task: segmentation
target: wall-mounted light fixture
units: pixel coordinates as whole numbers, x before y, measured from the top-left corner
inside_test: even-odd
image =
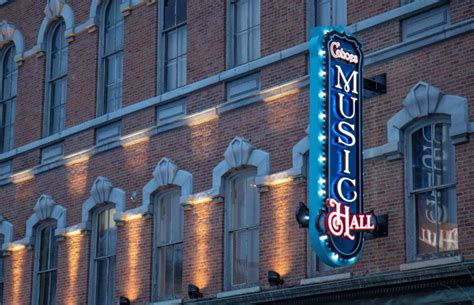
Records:
[[[309,210],[307,206],[302,202],[300,202],[298,207],[295,212],[296,219],[299,224],[300,227],[303,228],[307,228],[309,225]]]
[[[272,286],[277,286],[277,287],[284,284],[284,280],[282,278],[281,280],[280,274],[274,271],[268,271],[268,281],[271,287]]]
[[[202,296],[204,295],[200,292],[198,287],[193,284],[188,284],[188,295],[190,299],[195,299],[204,297]]]
[[[119,299],[119,305],[130,305],[130,300],[127,298],[123,296],[120,296]]]
[[[372,231],[367,232],[364,236],[365,236],[365,239],[369,240],[377,238],[384,237],[388,236],[388,218],[389,218],[388,214],[383,214],[385,215],[376,215],[378,216],[373,215],[374,220],[373,218],[372,222],[375,223],[375,229]]]

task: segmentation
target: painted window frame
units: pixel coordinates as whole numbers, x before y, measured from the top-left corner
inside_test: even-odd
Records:
[[[412,166],[413,162],[412,155],[412,135],[422,128],[429,125],[440,124],[446,125],[450,128],[451,122],[450,116],[436,114],[417,120],[404,129],[404,152],[405,158],[404,162],[405,178],[405,196],[406,246],[406,256],[407,262],[426,260],[455,255],[460,249],[442,252],[438,251],[434,253],[422,255],[418,255],[417,250],[417,240],[416,205],[414,194],[431,189],[454,189],[454,197],[453,202],[449,202],[449,205],[453,205],[457,215],[456,185],[455,158],[455,149],[452,138],[448,134],[448,168],[452,169],[450,172],[450,183],[437,185],[423,189],[413,190],[413,183]]]
[[[157,69],[158,73],[157,78],[157,94],[163,93],[177,89],[187,84],[187,56],[188,50],[187,46],[188,40],[188,31],[187,27],[188,19],[187,9],[188,1],[186,0],[186,17],[185,21],[178,23],[177,22],[172,26],[165,29],[165,4],[166,0],[160,0],[158,7],[158,19],[157,44],[158,42],[157,51]],[[166,62],[167,64],[167,49],[168,47],[166,38],[166,34],[175,30],[178,30],[184,27],[185,31],[185,35],[186,53],[179,55],[175,58],[185,57],[186,61],[184,69],[184,83],[180,84],[177,83],[176,87],[171,89],[167,87]],[[175,17],[177,14],[178,0],[175,1]],[[176,73],[179,73],[177,69]]]
[[[42,222],[36,226],[34,230],[35,234],[34,238],[35,242],[34,253],[33,281],[32,300],[32,305],[46,305],[44,304],[40,304],[39,298],[40,296],[40,289],[41,283],[38,277],[41,272],[56,272],[56,283],[54,300],[56,300],[57,286],[58,256],[59,258],[58,251],[59,249],[55,234],[55,231],[57,227],[57,221],[49,219]],[[41,242],[41,232],[49,227],[52,227],[50,232],[52,240],[56,243],[56,267],[50,269],[46,271],[39,271],[40,265],[41,253],[41,249],[43,245]],[[57,303],[56,302],[49,303],[47,303],[53,305]],[[50,294],[48,294],[48,298],[52,298]],[[51,252],[51,248],[48,251],[49,254]],[[48,287],[51,288],[51,286]]]
[[[48,31],[47,38],[47,43],[45,79],[45,97],[43,121],[43,134],[45,137],[59,132],[65,129],[66,114],[67,92],[68,61],[68,43],[65,36],[66,28],[65,21],[61,18],[57,18],[51,25]],[[53,78],[52,76],[53,54],[53,49],[54,39],[56,34],[60,35],[65,45],[64,49],[60,50],[60,54],[65,48],[66,53],[65,60],[65,64],[66,68],[64,72]],[[60,97],[62,99],[59,106],[54,106],[55,102],[52,88],[55,82],[61,80],[65,80],[64,96]],[[52,127],[56,118],[51,115],[54,107],[62,108],[63,116],[59,118],[60,120],[58,130],[55,131]],[[60,61],[65,58],[60,57]],[[61,67],[64,63],[60,63]]]
[[[98,117],[121,109],[123,98],[124,57],[125,43],[125,20],[120,8],[122,1],[120,0],[104,0],[100,7],[99,34],[98,66],[97,91],[97,99],[96,112]],[[107,73],[106,59],[117,55],[121,55],[121,75],[120,86],[121,94],[119,106],[115,109],[111,111],[107,111],[107,95],[106,91]],[[118,14],[121,16],[122,30],[121,34],[122,36],[122,45],[120,49],[114,49],[111,53],[106,53],[106,42],[107,38],[106,33],[106,24],[108,8],[112,5],[117,5],[119,12]]]
[[[93,305],[114,305],[115,297],[115,282],[117,266],[116,261],[116,254],[117,238],[118,236],[117,231],[115,231],[116,236],[115,237],[115,254],[106,256],[106,260],[107,259],[113,258],[114,265],[112,283],[107,285],[112,292],[111,299],[108,299],[108,304],[97,304],[96,300],[97,298],[97,287],[98,283],[97,276],[98,275],[97,268],[97,248],[99,229],[98,225],[99,219],[99,215],[103,212],[110,210],[109,213],[113,213],[109,217],[109,222],[115,211],[116,207],[113,203],[106,203],[96,208],[91,212],[92,222],[91,238],[90,240],[91,244],[90,249],[90,264],[88,296],[88,304]],[[118,225],[114,224],[116,230]],[[108,286],[111,285],[112,287]]]
[[[16,100],[17,96],[18,74],[18,68],[15,61],[16,49],[15,44],[11,43],[4,46],[0,51],[0,107],[3,107],[7,104],[11,102],[10,111],[10,121],[9,139],[10,139],[8,143],[6,143],[6,132],[2,130],[3,134],[1,136],[0,141],[2,142],[0,145],[0,153],[9,151],[14,148],[15,129],[16,119]],[[7,98],[3,98],[4,92],[4,84],[5,64],[8,59],[12,59],[15,71],[10,74],[15,74],[14,79],[14,84],[11,85],[10,91],[14,90],[15,94],[12,95]],[[0,108],[0,115],[2,115],[2,118],[0,118],[0,126],[3,126],[3,121],[7,116],[7,110],[4,114]]]
[[[226,20],[226,65],[227,69],[228,69],[248,63],[261,58],[261,12],[262,6],[260,0],[227,0],[226,9],[227,13]],[[236,32],[236,16],[237,12],[236,7],[236,3],[239,1],[247,1],[251,2],[258,1],[257,8],[258,6],[258,25],[254,25],[253,27],[258,27],[258,54],[255,58],[249,59],[245,62],[237,64],[236,61],[236,38],[235,40]],[[250,37],[248,40],[248,51],[256,46],[250,45]]]
[[[177,299],[181,299],[183,296],[182,286],[179,294],[174,291],[173,295],[166,296],[160,295],[160,287],[162,283],[158,270],[161,262],[159,257],[161,248],[174,247],[181,244],[184,248],[184,209],[180,205],[181,211],[181,223],[182,221],[181,230],[181,241],[174,241],[167,243],[159,243],[159,233],[161,224],[160,217],[160,206],[162,203],[163,198],[169,195],[176,195],[178,198],[178,206],[179,204],[179,198],[181,195],[181,188],[173,185],[162,188],[153,195],[154,228],[153,239],[153,259],[152,282],[152,299],[155,301],[163,301]],[[180,264],[183,271],[183,259]],[[174,271],[174,262],[173,264],[173,275]],[[182,274],[181,276],[181,282],[183,279]]]
[[[255,187],[255,201],[253,204],[257,204],[256,211],[258,211],[257,220],[257,224],[232,230],[231,225],[232,220],[231,207],[232,203],[231,199],[232,195],[231,185],[234,180],[241,177],[246,178],[252,177],[255,179],[257,175],[257,169],[254,167],[244,167],[237,170],[233,170],[229,173],[228,173],[224,179],[225,209],[225,216],[224,225],[225,229],[224,240],[224,290],[227,291],[242,289],[252,287],[259,286],[259,282],[258,275],[255,282],[245,282],[247,283],[232,285],[233,275],[233,263],[234,259],[232,255],[233,251],[231,234],[238,231],[256,229],[257,231],[257,246],[256,244],[258,262],[257,263],[260,267],[260,239],[259,235],[260,229],[260,199],[259,193]],[[257,273],[259,273],[259,267],[257,267]],[[248,276],[248,268],[247,270],[247,278]]]

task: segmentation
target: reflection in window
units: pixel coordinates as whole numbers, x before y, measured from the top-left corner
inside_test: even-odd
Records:
[[[255,171],[247,171],[239,172],[229,177],[226,182],[226,209],[227,213],[226,220],[227,236],[226,249],[229,259],[227,266],[228,270],[227,283],[227,289],[234,289],[252,286],[258,284],[259,258],[259,209],[258,194],[255,186]]]
[[[47,136],[59,132],[64,129],[67,82],[67,71],[68,49],[67,43],[65,37],[65,23],[62,21],[54,23],[49,34],[47,64],[48,69],[46,75],[46,89],[47,95],[45,117],[45,135]]]
[[[187,28],[186,24],[187,12],[187,0],[166,0],[164,6],[163,32],[164,48],[164,91],[168,91],[182,86],[186,84],[186,67],[187,59],[186,55],[187,51]]]
[[[114,305],[115,260],[117,232],[113,215],[115,212],[115,208],[107,208],[96,212],[94,216],[93,235],[92,241],[94,242],[92,257],[92,294],[91,292],[92,298],[90,303],[94,305]]]
[[[121,107],[122,93],[123,69],[124,23],[124,19],[120,9],[120,5],[121,1],[117,0],[110,0],[106,8],[105,12],[102,36],[102,44],[101,59],[102,75],[101,94],[102,104],[100,108],[100,114],[105,114],[117,110]]]
[[[5,152],[13,148],[15,117],[15,106],[17,86],[17,79],[18,73],[17,66],[14,59],[16,51],[14,45],[6,45],[0,53],[1,67],[2,67],[1,71],[2,73],[0,86],[0,153]]]
[[[41,225],[36,232],[36,240],[35,247],[36,245],[35,258],[35,277],[34,281],[35,285],[34,292],[35,290],[34,300],[33,304],[42,305],[56,305],[56,293],[57,271],[57,242],[54,233],[56,226],[55,224],[49,224],[47,225]]]
[[[157,289],[156,294],[158,299],[160,300],[181,298],[182,276],[183,242],[183,209],[179,202],[180,191],[177,187],[156,197],[155,205],[156,227],[156,267],[155,273]]]
[[[411,178],[409,185],[409,191],[410,201],[412,205],[411,210],[415,213],[416,233],[416,256],[421,258],[425,257],[438,256],[441,252],[458,250],[458,230],[455,197],[455,182],[453,158],[453,147],[449,134],[449,125],[440,123],[433,123],[422,127],[411,133],[411,145],[410,150],[411,162],[410,166]]]
[[[233,0],[231,3],[231,26],[232,32],[231,43],[232,53],[231,66],[237,66],[256,59],[260,57],[260,0]]]

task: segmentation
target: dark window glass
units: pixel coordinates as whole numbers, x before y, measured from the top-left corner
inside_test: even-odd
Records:
[[[41,226],[37,232],[38,248],[36,255],[37,274],[36,275],[36,283],[38,291],[37,305],[56,305],[56,292],[57,270],[57,244],[54,232],[57,226],[52,224],[51,225]]]
[[[186,84],[187,47],[186,7],[186,0],[171,0],[165,1],[164,14],[163,37],[165,45],[164,50],[164,90],[167,91],[180,87]]]
[[[2,68],[2,78],[0,92],[0,153],[13,149],[13,142],[15,119],[15,106],[16,100],[17,80],[18,70],[14,59],[16,51],[13,45],[3,47],[3,52],[0,52]]]
[[[182,272],[183,246],[183,209],[179,202],[180,190],[176,188],[168,191],[158,196],[155,205],[157,228],[156,248],[157,262],[156,266],[157,298],[160,300],[181,298]]]
[[[68,49],[67,43],[65,37],[65,25],[63,21],[52,25],[49,41],[49,52],[47,60],[49,69],[46,76],[47,94],[47,102],[48,110],[45,114],[45,119],[47,123],[46,130],[46,135],[50,135],[59,132],[64,129],[65,113],[65,108],[67,92],[67,71]]]
[[[103,37],[102,65],[103,69],[103,84],[102,82],[103,97],[102,114],[113,112],[121,108],[123,73],[123,66],[124,22],[123,16],[120,10],[120,1],[117,0],[113,0],[109,2],[106,10]]]
[[[410,188],[410,196],[413,200],[416,223],[416,255],[421,258],[426,257],[437,256],[442,252],[458,250],[458,235],[457,216],[455,198],[455,185],[453,167],[453,147],[449,135],[449,128],[448,124],[434,123],[420,128],[411,134],[411,173],[412,179]]]

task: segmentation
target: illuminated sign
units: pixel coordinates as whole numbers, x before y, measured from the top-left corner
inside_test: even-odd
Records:
[[[313,30],[310,42],[310,121],[309,188],[310,234],[312,247],[323,262],[331,266],[347,266],[353,264],[358,259],[364,243],[363,231],[375,230],[373,214],[363,214],[362,177],[362,94],[363,78],[362,74],[363,56],[360,43],[341,29],[320,27]]]

